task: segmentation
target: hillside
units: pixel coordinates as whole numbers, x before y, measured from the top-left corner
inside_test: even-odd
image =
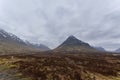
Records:
[[[94,48],[89,45],[89,44],[82,41],[73,36],[69,36],[62,44],[55,49],[55,51],[80,51],[82,52],[93,51],[91,52],[96,51],[98,50]]]
[[[15,35],[7,32],[1,29],[0,30],[0,53],[1,55],[6,54],[22,53],[23,53],[31,51],[45,51],[50,49],[46,46],[41,44],[42,45],[36,44],[29,43],[29,44],[25,42],[21,39]]]
[[[0,50],[4,50],[3,48],[8,49],[5,53],[5,54],[0,56],[0,79],[5,80],[120,80],[120,55],[118,55],[114,53],[102,52],[97,50],[89,45],[89,44],[82,41],[73,36],[70,36],[67,40],[63,42],[60,46],[53,50],[49,51],[40,52],[36,50],[36,53],[34,50],[34,52],[29,51],[31,50],[33,49],[33,44],[29,43],[30,44],[27,43],[27,45],[31,46],[28,52],[27,50],[28,50],[28,46],[22,46],[26,44],[21,44],[21,46],[17,43],[12,42],[14,43],[11,44],[3,41],[1,44],[2,45],[6,45]],[[23,52],[20,54],[14,54],[13,55],[14,51]],[[34,47],[39,47],[39,45],[34,45]],[[6,56],[6,53],[8,50],[9,55],[8,53]],[[26,54],[23,53],[28,53]]]
[[[120,47],[119,49],[115,50],[115,52],[120,53]]]
[[[105,52],[106,50],[102,47],[93,47],[96,49],[100,51]]]

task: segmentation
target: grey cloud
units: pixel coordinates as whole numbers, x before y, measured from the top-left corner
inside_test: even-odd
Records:
[[[119,24],[120,16],[120,1],[118,0],[69,0],[0,0],[0,4],[1,2],[2,4],[0,7],[0,25],[5,25],[4,26],[0,26],[0,28],[2,28],[9,32],[11,32],[15,34],[21,38],[25,40],[28,40],[34,43],[42,43],[47,45],[52,48],[56,47],[61,43],[70,35],[74,35],[78,37],[80,39],[84,41],[88,42],[92,45],[102,46],[106,48],[111,50],[117,48],[119,48],[120,38],[120,30],[119,32],[120,26],[119,27],[120,23]]]

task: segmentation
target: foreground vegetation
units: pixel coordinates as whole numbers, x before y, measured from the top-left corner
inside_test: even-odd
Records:
[[[68,52],[66,54],[58,53],[54,53],[46,54],[22,55],[11,55],[1,56],[0,59],[0,80],[120,80],[120,56],[118,55],[103,54],[95,53],[88,53],[90,54],[84,53],[72,52],[68,54]]]

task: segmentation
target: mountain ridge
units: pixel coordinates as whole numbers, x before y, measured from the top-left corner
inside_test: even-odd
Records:
[[[93,47],[96,49],[100,51],[105,52],[106,50],[102,47]]]
[[[115,50],[115,52],[120,53],[120,48],[119,48]]]
[[[2,29],[0,29],[0,54],[6,54],[15,53],[19,53],[23,52],[21,53],[32,51],[43,51],[50,50],[48,47],[42,44],[35,44],[29,43],[29,46],[28,43],[24,41],[15,35],[11,33],[9,33]]]

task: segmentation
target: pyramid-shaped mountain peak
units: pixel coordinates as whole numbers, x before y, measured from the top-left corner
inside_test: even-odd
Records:
[[[76,37],[72,35],[73,36],[69,36],[66,41],[71,40],[69,41],[79,40],[80,42],[80,40],[76,38]]]
[[[76,39],[76,37],[72,35],[67,38],[71,39]]]
[[[80,40],[74,36],[69,36],[62,44],[55,49],[55,51],[81,51],[85,52],[88,51],[97,51],[87,43],[84,42]]]
[[[82,41],[78,39],[74,36],[72,36],[74,35],[70,36],[66,39],[66,42],[65,40],[61,46],[89,46],[89,44]]]

